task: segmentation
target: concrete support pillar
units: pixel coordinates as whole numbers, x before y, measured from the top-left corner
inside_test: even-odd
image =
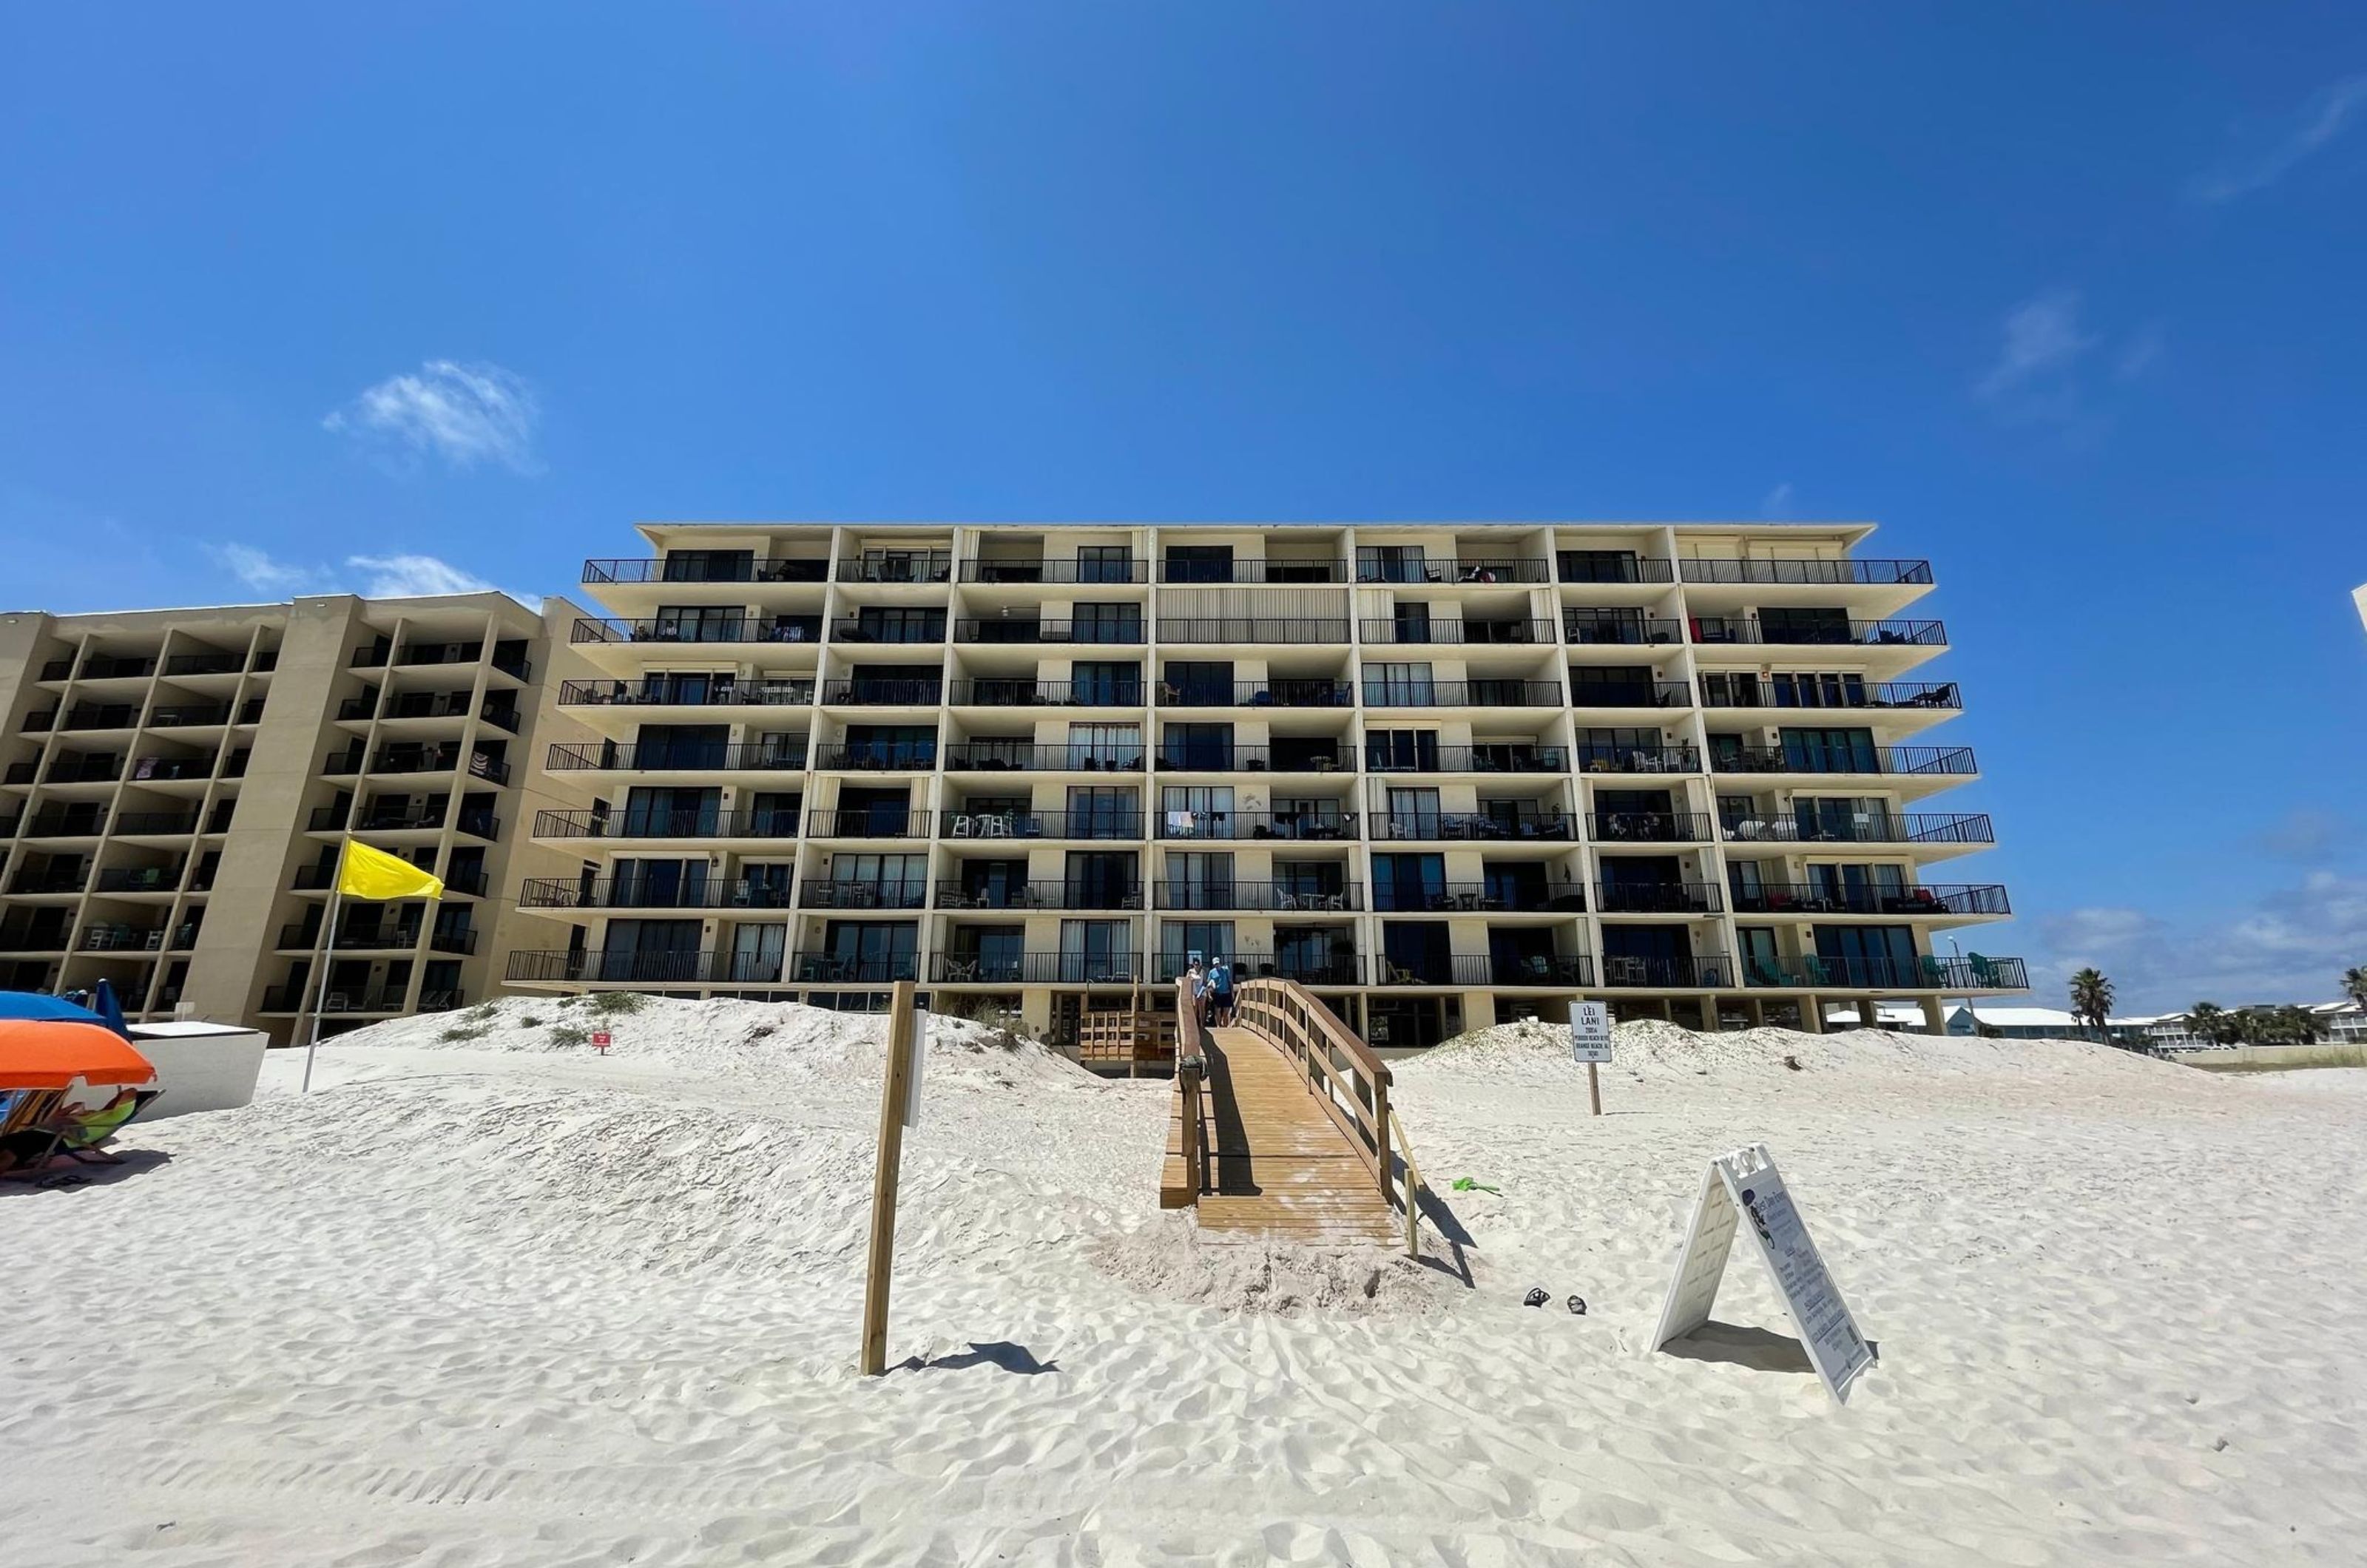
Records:
[[[1716,997],[1710,996],[1701,998],[1701,1032],[1719,1032],[1722,1027],[1719,1016],[1719,1005]]]
[[[1811,996],[1802,998],[1798,1002],[1799,1017],[1799,1026],[1803,1032],[1812,1033],[1822,1033],[1824,1030],[1822,1002],[1820,998]]]
[[[1871,998],[1859,998],[1856,1002],[1859,1025],[1863,1028],[1872,1029],[1878,1026],[1879,1017],[1875,1004]]]
[[[1942,1035],[1946,1033],[1946,1021],[1942,1003],[1940,998],[1928,997],[1921,1001],[1927,1032],[1933,1035]]]

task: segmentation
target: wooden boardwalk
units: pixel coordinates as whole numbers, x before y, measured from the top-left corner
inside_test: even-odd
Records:
[[[1368,1168],[1279,1048],[1251,1029],[1227,1026],[1208,1032],[1207,1146],[1212,1153],[1211,1190],[1197,1198],[1197,1224],[1213,1239],[1252,1239],[1261,1235],[1311,1245],[1395,1244],[1402,1224]]]

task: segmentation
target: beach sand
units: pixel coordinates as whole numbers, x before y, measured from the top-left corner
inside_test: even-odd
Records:
[[[1397,1103],[1457,1243],[1425,1226],[1428,1263],[1206,1247],[1154,1205],[1167,1085],[1093,1079],[1045,1052],[942,1018],[932,1038],[923,1124],[908,1136],[889,1376],[854,1372],[884,1021],[745,1003],[660,1003],[615,1021],[612,1055],[551,1042],[549,1025],[588,1010],[511,998],[490,1015],[400,1021],[325,1045],[311,1096],[295,1095],[300,1053],[274,1053],[255,1106],[132,1128],[127,1166],[68,1190],[0,1183],[6,1311],[0,1394],[0,1562],[62,1565],[1011,1563],[2355,1563],[2366,1559],[2367,1071],[2218,1077],[2089,1045],[1623,1028],[1600,1121],[1552,1032],[1519,1032],[1398,1066]],[[1837,1408],[1813,1378],[1757,1262],[1738,1250],[1710,1327],[1678,1354],[1642,1354],[1706,1159],[1767,1142],[1881,1361]]]

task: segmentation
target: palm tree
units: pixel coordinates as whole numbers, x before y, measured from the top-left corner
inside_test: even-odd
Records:
[[[2075,1019],[2092,1025],[2100,1041],[2109,1041],[2108,1020],[2114,998],[2112,985],[2105,976],[2093,967],[2084,967],[2071,976],[2069,984],[2070,1010]]]
[[[2350,1002],[2363,1009],[2367,1009],[2367,965],[2356,965],[2345,970],[2341,982],[2343,991]]]
[[[2242,1021],[2217,1003],[2207,1000],[2197,1002],[2185,1016],[2184,1021],[2190,1032],[2215,1044],[2225,1045],[2239,1043],[2242,1030]]]

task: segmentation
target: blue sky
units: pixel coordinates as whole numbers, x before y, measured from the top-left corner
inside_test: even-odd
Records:
[[[2342,964],[2367,962],[2361,809],[2367,644],[2347,591],[2366,578],[2367,22],[2354,6],[1405,6],[1349,5],[18,7],[0,61],[0,603],[61,611],[488,581],[530,592],[565,589],[581,557],[631,552],[639,518],[1876,518],[1876,553],[1932,558],[1970,711],[1953,727],[1987,773],[1960,805],[1995,814],[2003,844],[1961,871],[2010,885],[2020,917],[1976,945],[2033,957],[2054,1003],[2064,966],[2100,962],[2135,1007],[2331,993]]]

